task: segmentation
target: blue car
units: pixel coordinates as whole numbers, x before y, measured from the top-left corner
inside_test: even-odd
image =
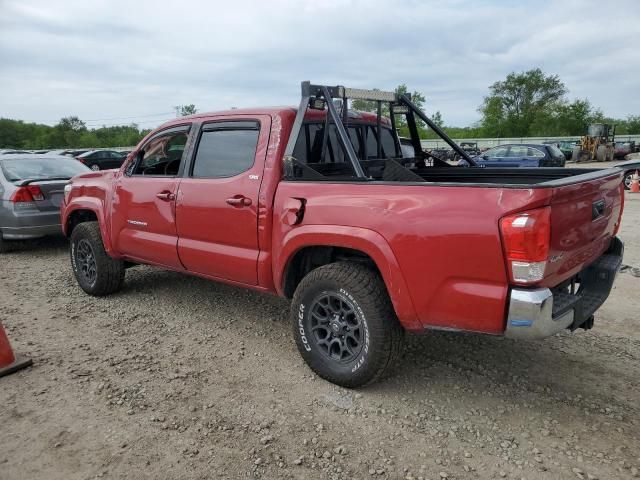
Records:
[[[491,167],[520,168],[553,167],[565,167],[566,158],[560,149],[554,145],[534,144],[504,144],[490,149],[472,158],[477,162],[478,166]],[[467,163],[461,160],[462,165]]]

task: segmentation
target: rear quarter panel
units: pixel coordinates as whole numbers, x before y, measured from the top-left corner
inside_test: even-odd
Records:
[[[390,185],[374,184],[290,182],[284,181],[279,186],[275,197],[273,243],[274,256],[285,251],[284,258],[275,258],[274,263],[282,270],[295,249],[287,247],[302,231],[315,228],[319,232],[328,227],[343,226],[374,232],[379,242],[385,242],[393,258],[380,260],[393,265],[381,264],[374,258],[383,275],[401,322],[410,330],[426,327],[459,330],[466,330],[497,334],[503,331],[508,283],[498,224],[499,218],[515,211],[542,206],[549,202],[551,189],[508,189],[504,188]],[[306,209],[303,223],[298,226],[288,226],[282,220],[285,202],[291,197],[306,198]],[[390,276],[385,274],[396,262],[403,281],[389,288]],[[320,244],[332,241],[318,234],[314,240]],[[296,245],[313,244],[313,235]],[[366,238],[353,239],[353,245],[365,243]],[[281,277],[276,273],[276,286]]]

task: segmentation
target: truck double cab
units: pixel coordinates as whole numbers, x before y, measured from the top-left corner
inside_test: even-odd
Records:
[[[145,137],[119,169],[76,176],[66,188],[61,213],[63,230],[70,239],[71,265],[79,286],[90,295],[107,295],[121,289],[128,266],[150,264],[291,299],[290,321],[297,346],[304,360],[319,376],[344,387],[358,387],[375,381],[388,371],[401,351],[405,331],[454,330],[507,336],[516,339],[539,339],[562,331],[593,327],[593,314],[607,298],[622,258],[624,244],[616,237],[623,209],[622,171],[560,168],[539,169],[477,168],[473,159],[424,114],[405,94],[303,83],[300,107],[242,109],[194,115],[171,120]],[[422,149],[416,123],[418,117],[468,162],[468,167],[452,166]],[[349,110],[350,98],[378,101],[378,115]],[[414,157],[402,155],[397,129],[401,125],[409,128]],[[390,118],[381,118],[382,103],[389,103]]]

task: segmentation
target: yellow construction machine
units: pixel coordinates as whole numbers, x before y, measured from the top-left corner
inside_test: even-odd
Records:
[[[587,135],[581,137],[580,144],[575,146],[572,153],[572,161],[576,162],[601,161],[610,161],[614,159],[615,125],[603,124],[594,124],[589,126]]]

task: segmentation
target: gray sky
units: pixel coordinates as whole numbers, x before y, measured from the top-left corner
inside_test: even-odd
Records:
[[[447,125],[466,126],[480,119],[477,110],[490,85],[510,72],[540,67],[544,72],[558,74],[569,90],[569,98],[588,98],[608,116],[622,117],[640,113],[640,1],[552,1],[463,0],[441,1],[276,0],[192,1],[85,0],[77,1],[0,0],[0,116],[53,124],[66,115],[77,115],[91,126],[121,124],[133,121],[150,128],[171,117],[173,105],[194,103],[202,111],[251,106],[297,104],[300,80],[367,88],[392,89],[403,82],[427,96],[426,113],[440,110]]]

